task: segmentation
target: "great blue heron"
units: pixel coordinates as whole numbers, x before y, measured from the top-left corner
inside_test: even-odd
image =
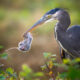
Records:
[[[80,57],[80,26],[78,25],[73,26],[69,28],[68,28],[71,22],[70,21],[70,17],[67,11],[64,10],[59,8],[54,8],[56,9],[53,9],[44,14],[42,18],[37,22],[29,29],[27,31],[24,35],[25,38],[26,33],[31,31],[39,25],[44,23],[47,22],[54,20],[58,20],[58,21],[55,27],[55,37],[60,46],[63,50],[64,53],[69,53],[67,54],[73,58],[75,58]]]

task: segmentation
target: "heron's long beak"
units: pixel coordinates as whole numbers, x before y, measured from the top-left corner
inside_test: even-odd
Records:
[[[24,35],[24,36],[29,32],[33,31],[36,27],[44,23],[45,22],[44,19],[41,18],[41,19],[34,24],[30,29],[28,29]]]
[[[27,30],[27,32],[31,32],[32,31],[38,26],[44,23],[44,21],[45,20],[41,19],[35,23],[31,28]]]

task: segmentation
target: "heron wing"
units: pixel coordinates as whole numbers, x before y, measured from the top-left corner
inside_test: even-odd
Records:
[[[70,29],[69,27],[67,31],[67,36],[69,40],[68,41],[69,44],[72,44],[70,45],[71,47],[74,51],[72,51],[80,55],[80,26],[76,25],[74,27],[73,25]]]

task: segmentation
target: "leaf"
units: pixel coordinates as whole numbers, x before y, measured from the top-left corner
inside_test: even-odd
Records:
[[[44,65],[40,67],[42,68],[40,69],[45,70],[47,68],[46,65]]]
[[[59,74],[59,77],[63,79],[65,79],[67,76],[68,75],[67,72],[62,72],[64,73]]]
[[[76,58],[75,60],[76,62],[80,62],[80,58]]]
[[[1,45],[0,45],[0,49],[5,48]]]
[[[68,77],[72,79],[70,80],[76,80],[76,78],[80,79],[80,70],[75,68],[76,67],[69,67],[68,73]]]
[[[66,64],[70,63],[70,59],[63,59],[63,63]]]
[[[20,76],[24,77],[28,77],[29,79],[29,77],[32,72],[32,71],[28,66],[24,64],[23,66],[22,64],[22,71],[20,72]]]
[[[34,73],[34,77],[40,77],[44,75],[42,72],[36,72],[38,73]]]
[[[7,68],[6,71],[9,75],[12,75],[14,72],[15,71],[11,68]]]
[[[54,63],[54,66],[61,67],[65,69],[65,70],[68,69],[69,66],[68,66],[65,64]]]
[[[52,56],[51,54],[51,57],[55,57],[56,55],[57,54],[53,54]]]
[[[32,71],[28,66],[24,64],[22,67],[23,71],[28,72],[26,73],[31,73]]]
[[[22,71],[19,73],[21,77],[25,77],[26,75],[26,73]]]
[[[9,77],[11,78],[8,80],[14,80],[13,77]]]
[[[2,53],[4,54],[0,54],[0,57],[3,59],[7,59],[8,58],[8,54],[6,53]]]
[[[4,69],[3,71],[2,67],[0,67],[0,74],[5,74]]]
[[[51,53],[45,53],[47,52],[43,53],[45,59],[46,57],[46,59],[50,57],[51,57]]]
[[[51,58],[52,61],[55,62],[56,58]]]
[[[6,77],[0,74],[0,80],[6,80]]]

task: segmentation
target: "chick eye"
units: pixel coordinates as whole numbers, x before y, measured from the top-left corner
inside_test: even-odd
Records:
[[[23,43],[19,44],[20,46],[24,44],[21,44]]]

